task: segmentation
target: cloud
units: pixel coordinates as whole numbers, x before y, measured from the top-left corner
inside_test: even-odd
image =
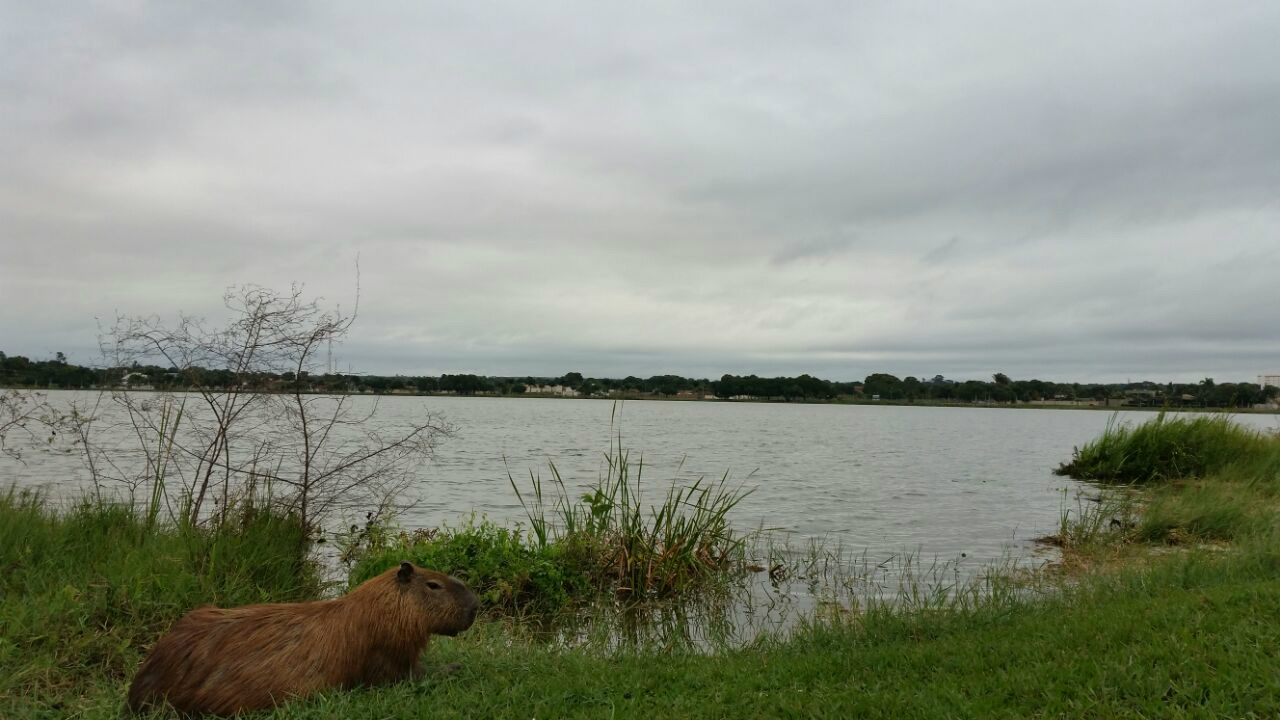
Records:
[[[361,316],[343,357],[367,371],[591,374],[814,372],[843,380],[875,371],[1116,379],[1132,376],[1247,378],[1280,365],[1272,312],[1280,269],[1280,45],[1280,10],[1265,5],[1217,7],[1161,2],[1071,7],[1045,2],[978,8],[872,5],[574,6],[391,4],[372,9],[336,3],[100,4],[70,12],[52,3],[0,6],[0,347],[6,352],[91,359],[97,316],[184,311],[216,315],[227,284],[304,282],[316,293],[348,302],[361,256]]]
[[[773,256],[773,264],[782,265],[804,259],[813,259],[824,261],[835,255],[846,251],[852,247],[856,238],[853,234],[836,233],[826,236],[814,237],[798,241],[784,248]]]

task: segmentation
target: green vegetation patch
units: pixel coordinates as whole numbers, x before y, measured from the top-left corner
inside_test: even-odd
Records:
[[[1237,424],[1227,415],[1203,415],[1192,417],[1172,417],[1161,413],[1153,419],[1140,425],[1132,426],[1116,422],[1114,417],[1100,437],[1075,450],[1071,460],[1057,468],[1056,473],[1078,479],[1119,484],[1136,484],[1160,482],[1181,478],[1202,477],[1240,463],[1255,463],[1276,451],[1275,438]]]
[[[1158,564],[1116,576],[1096,577],[1047,599],[992,602],[950,612],[897,612],[887,609],[805,629],[792,637],[764,640],[748,648],[711,655],[631,649],[575,650],[510,637],[498,623],[478,626],[462,636],[433,643],[427,663],[462,662],[458,673],[380,688],[334,691],[257,716],[285,720],[373,717],[381,718],[680,717],[700,718],[853,717],[882,718],[1145,718],[1272,717],[1280,713],[1280,679],[1274,671],[1280,640],[1280,560],[1274,550],[1260,546],[1232,557],[1206,552],[1167,556]],[[0,714],[14,718],[57,717],[118,718],[126,681],[88,672],[58,707],[0,695]]]
[[[404,535],[364,551],[349,573],[352,588],[405,560],[464,579],[480,597],[486,608],[503,614],[524,615],[532,613],[553,614],[593,593],[589,553],[582,544],[570,542],[535,543],[529,541],[521,531],[473,519],[460,527]]]
[[[353,586],[405,560],[461,577],[471,585],[491,612],[508,615],[554,614],[570,606],[612,596],[637,601],[655,598],[668,598],[719,586],[746,573],[746,536],[733,531],[727,516],[746,493],[728,485],[727,475],[714,482],[671,483],[655,504],[645,501],[641,484],[643,462],[632,465],[629,454],[616,445],[604,457],[604,471],[595,483],[575,493],[569,490],[553,463],[550,482],[533,473],[524,491],[510,476],[512,488],[526,512],[527,528],[508,528],[472,518],[460,527],[394,534],[377,527],[366,527],[343,554],[354,561],[350,579]]]
[[[964,612],[898,613],[886,611],[709,657],[685,653],[567,651],[495,637],[460,638],[437,646],[433,661],[464,663],[456,677],[373,690],[330,694],[268,715],[279,720],[343,717],[424,718],[642,718],[646,717],[747,718],[813,717],[818,718],[1123,718],[1270,717],[1280,713],[1280,681],[1274,671],[1280,639],[1280,587],[1274,558],[1220,558],[1208,553],[1173,557],[1155,567],[1090,584],[1045,601],[990,604]]]
[[[196,606],[212,603],[226,606],[262,602],[296,601],[316,596],[319,586],[313,567],[299,555],[305,541],[298,521],[246,505],[214,527],[164,526],[150,528],[145,513],[121,506],[81,503],[59,515],[35,494],[0,493],[0,697],[39,704],[68,703],[86,689],[86,677],[118,685],[130,678],[147,647],[180,616]],[[0,710],[2,717],[17,716]]]

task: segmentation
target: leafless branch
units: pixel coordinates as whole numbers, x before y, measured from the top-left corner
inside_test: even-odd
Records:
[[[392,506],[395,497],[411,484],[438,440],[452,431],[442,419],[431,414],[396,429],[379,421],[377,401],[365,412],[343,394],[317,393],[312,376],[321,366],[320,352],[342,342],[356,317],[305,299],[300,285],[281,293],[253,285],[228,289],[223,298],[230,318],[224,327],[214,327],[203,319],[181,314],[171,323],[156,317],[120,317],[100,340],[107,362],[128,377],[131,368],[160,366],[169,380],[144,395],[124,386],[111,393],[142,456],[143,471],[128,475],[104,450],[89,443],[98,407],[80,417],[79,429],[95,483],[112,480],[125,484],[133,494],[145,489],[153,509],[170,503],[168,480],[180,479],[185,520],[196,523],[211,517],[206,506],[212,502],[225,512],[232,499],[263,484],[286,491],[274,500],[297,513],[308,530],[318,529],[332,508],[362,501],[380,509]]]

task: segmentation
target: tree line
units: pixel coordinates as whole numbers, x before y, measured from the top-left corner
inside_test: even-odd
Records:
[[[435,376],[383,375],[293,372],[245,374],[217,368],[176,368],[134,363],[126,367],[92,368],[69,363],[61,352],[52,359],[40,360],[0,352],[0,387],[51,389],[88,389],[120,386],[171,390],[239,387],[258,391],[293,390],[300,384],[309,392],[332,393],[495,395],[523,395],[558,386],[581,396],[608,397],[672,397],[783,401],[868,401],[988,404],[1089,402],[1164,407],[1209,407],[1242,408],[1270,402],[1280,396],[1280,388],[1263,388],[1254,383],[1217,383],[1209,377],[1195,383],[1158,383],[1147,381],[1123,383],[1061,383],[1036,379],[1014,380],[1003,373],[995,373],[990,380],[950,380],[938,374],[929,379],[874,372],[860,381],[832,381],[805,374],[793,377],[724,374],[718,381],[667,374],[647,377],[592,378],[573,371],[557,377],[512,377],[454,374]]]

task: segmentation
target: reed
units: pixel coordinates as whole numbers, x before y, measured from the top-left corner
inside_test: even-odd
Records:
[[[701,478],[687,485],[671,480],[656,505],[644,502],[643,457],[633,463],[618,434],[605,457],[601,475],[576,498],[553,463],[549,464],[552,482],[545,486],[537,474],[531,474],[530,492],[524,494],[509,474],[509,479],[532,529],[531,537],[539,550],[559,545],[579,549],[571,554],[589,565],[588,573],[620,596],[665,597],[742,570],[746,536],[733,531],[728,517],[731,512],[750,491],[731,486],[727,473],[713,482]]]

